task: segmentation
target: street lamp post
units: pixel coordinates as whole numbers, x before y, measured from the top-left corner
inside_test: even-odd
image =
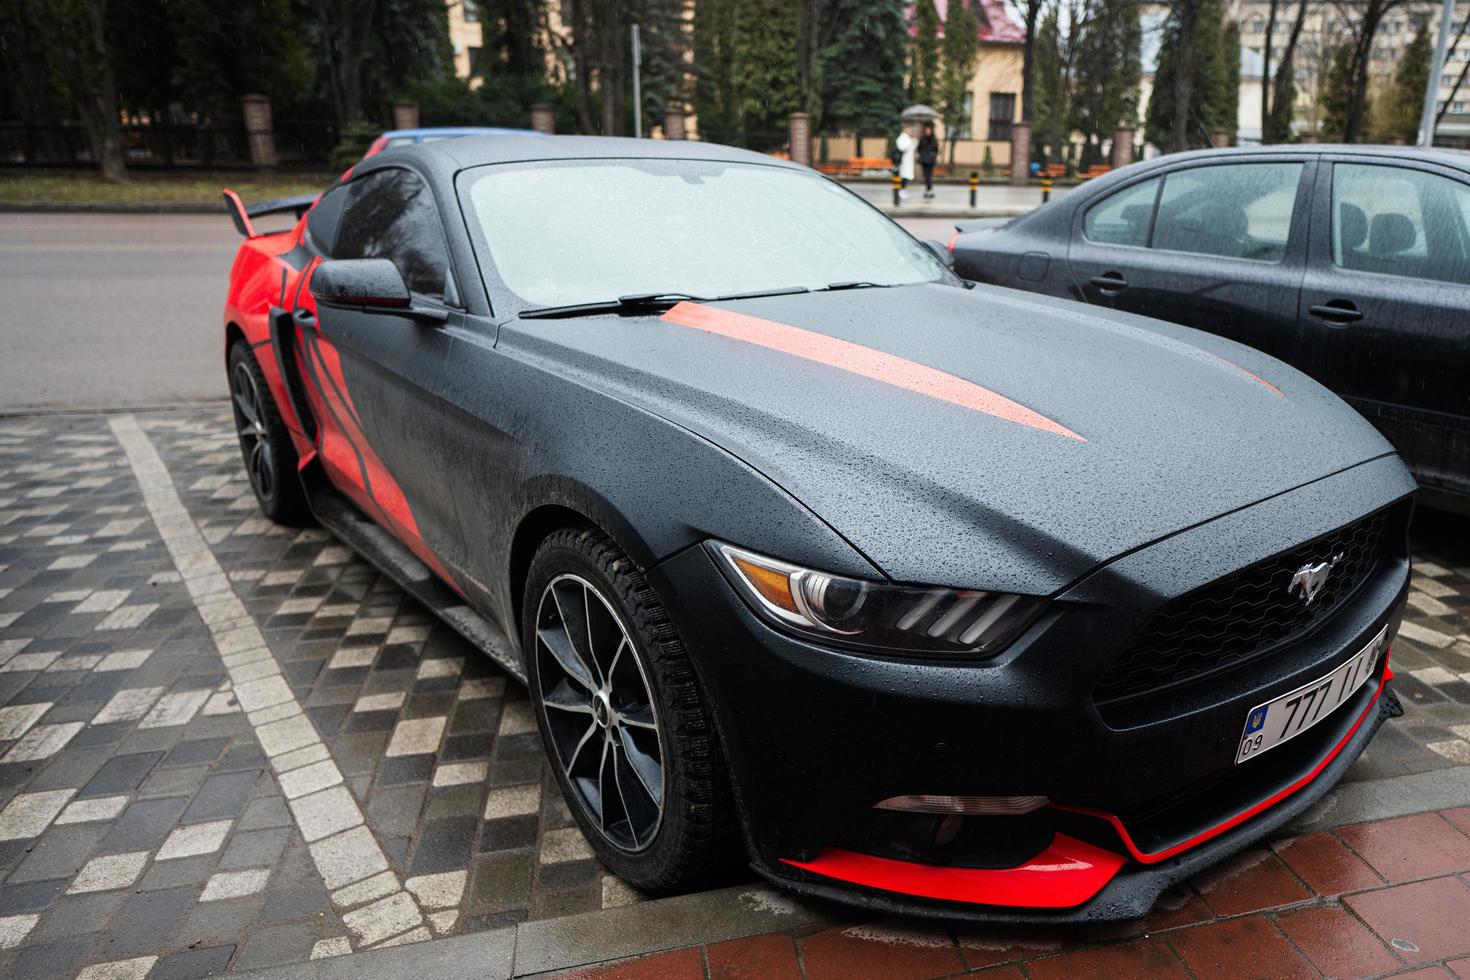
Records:
[[[1422,147],[1432,147],[1441,75],[1445,64],[1450,33],[1452,29],[1455,0],[1443,0],[1441,19],[1432,69],[1427,82],[1418,136],[1418,145]]]
[[[631,26],[631,42],[633,86],[633,96],[635,111],[635,138],[642,138],[641,76],[641,53],[639,31],[639,27],[636,23]]]

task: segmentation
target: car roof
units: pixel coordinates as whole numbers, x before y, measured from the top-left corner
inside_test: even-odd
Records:
[[[1345,154],[1438,163],[1447,166],[1462,169],[1470,169],[1470,151],[1439,147],[1426,148],[1411,146],[1312,143],[1308,144],[1272,144],[1256,146],[1203,149],[1151,158],[1148,163],[1163,163],[1220,156],[1296,154],[1305,155],[1328,155]]]
[[[411,138],[421,141],[424,137],[431,136],[464,138],[475,135],[492,135],[496,134],[513,135],[541,135],[534,130],[504,127],[420,127],[422,128],[399,129],[384,131],[381,136],[392,139]]]
[[[753,163],[805,169],[768,155],[718,144],[696,141],[515,133],[511,134],[475,136],[417,144],[386,150],[371,159],[372,167],[384,166],[411,158],[421,166],[447,179],[460,170],[484,165],[536,161],[623,158],[643,158]]]

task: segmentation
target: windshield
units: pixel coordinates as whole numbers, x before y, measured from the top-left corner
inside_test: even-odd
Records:
[[[840,187],[818,176],[779,167],[682,160],[594,160],[490,166],[471,176],[468,211],[479,224],[489,256],[505,285],[525,302],[538,307],[601,302],[639,293],[679,293],[701,298],[792,287],[822,288],[835,283],[909,284],[944,279],[947,271],[931,252],[874,209]]]

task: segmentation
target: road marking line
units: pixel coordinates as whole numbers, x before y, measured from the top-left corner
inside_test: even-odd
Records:
[[[132,414],[110,417],[109,423],[125,453],[155,525],[199,613],[208,628],[260,744],[280,780],[287,773],[331,758],[327,747],[283,679],[280,666],[183,503],[158,452]],[[353,905],[351,887],[374,876],[387,875],[385,895],[402,895],[391,902],[380,901],[344,918],[363,947],[399,935],[409,942],[428,937],[414,932],[423,922],[422,910],[397,878],[354,798],[337,783],[291,800],[290,807],[318,870],[338,905]],[[230,892],[242,883],[222,880],[215,892]]]

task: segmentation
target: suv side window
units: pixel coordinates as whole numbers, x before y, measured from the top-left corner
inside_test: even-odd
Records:
[[[1151,246],[1157,249],[1274,262],[1284,257],[1304,164],[1298,162],[1225,164],[1192,168],[1167,174],[1161,195]]]
[[[391,168],[374,172],[347,184],[348,197],[337,229],[331,255],[336,259],[387,258],[397,266],[411,292],[444,298],[448,256],[439,220],[430,192],[418,174],[403,168]]]
[[[1393,166],[1336,163],[1333,167],[1332,249],[1334,265],[1345,270],[1359,271],[1470,285],[1470,187],[1436,174]]]
[[[1153,178],[1128,187],[1104,199],[1086,212],[1083,223],[1083,233],[1086,238],[1095,243],[1146,247],[1160,180]]]

